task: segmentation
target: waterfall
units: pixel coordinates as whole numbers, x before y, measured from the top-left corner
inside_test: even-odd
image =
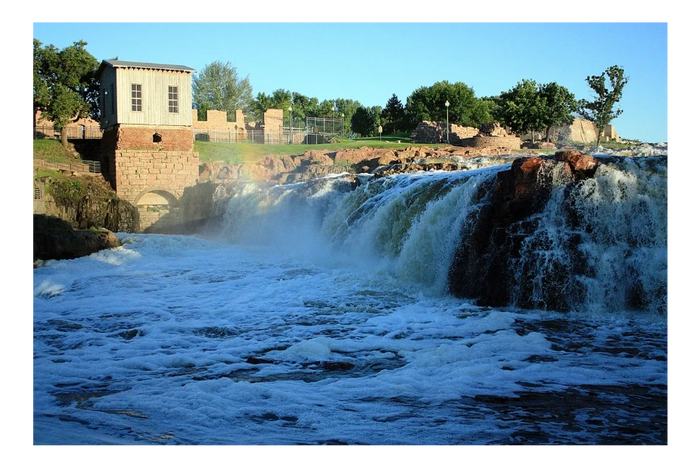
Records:
[[[337,175],[303,183],[266,187],[254,184],[239,184],[228,201],[224,234],[229,241],[327,258],[331,257],[387,273],[432,294],[451,294],[487,305],[559,310],[651,310],[665,313],[667,290],[667,177],[665,156],[639,157],[598,156],[599,168],[591,178],[577,179],[559,162],[548,162],[537,176],[542,202],[524,219],[489,219],[492,230],[484,230],[484,217],[496,213],[492,196],[500,175],[510,169],[513,158],[492,160],[492,165],[476,157],[471,169],[448,172],[438,171],[398,174],[384,177]],[[474,249],[476,244],[483,244],[483,251]]]

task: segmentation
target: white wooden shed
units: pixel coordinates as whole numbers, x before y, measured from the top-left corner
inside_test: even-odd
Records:
[[[100,86],[101,128],[105,129],[118,125],[179,126],[192,126],[192,89],[191,80],[194,69],[185,66],[136,62],[117,60],[103,60],[98,71]]]

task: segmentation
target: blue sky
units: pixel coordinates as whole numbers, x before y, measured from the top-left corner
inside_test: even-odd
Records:
[[[281,88],[321,100],[339,98],[354,99],[367,106],[384,105],[394,92],[403,101],[416,89],[442,80],[467,83],[479,97],[497,95],[513,87],[522,79],[532,79],[540,83],[556,82],[568,88],[578,98],[594,98],[584,79],[590,75],[598,75],[611,65],[621,65],[630,79],[620,104],[625,113],[612,122],[621,136],[650,142],[667,141],[667,23],[269,23],[99,23],[33,22],[33,38],[62,49],[79,40],[87,42],[87,50],[99,60],[115,58],[125,60],[185,65],[199,70],[213,61],[231,62],[241,77],[249,76],[254,95],[260,92],[269,93]]]

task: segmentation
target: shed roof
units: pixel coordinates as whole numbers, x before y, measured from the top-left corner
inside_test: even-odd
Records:
[[[160,70],[171,71],[193,72],[197,71],[192,68],[180,65],[162,64],[139,62],[116,60],[103,60],[98,70],[98,75],[102,73],[104,69],[108,66],[115,68],[136,68]]]

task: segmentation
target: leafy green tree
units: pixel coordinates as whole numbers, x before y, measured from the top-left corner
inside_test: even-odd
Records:
[[[335,117],[335,101],[331,100],[325,100],[319,103],[317,114],[318,117],[333,118]]]
[[[479,98],[478,102],[473,112],[475,120],[480,122],[480,124],[489,124],[494,122],[497,109],[498,106],[496,97],[483,97]]]
[[[272,92],[272,99],[274,103],[275,107],[273,108],[284,109],[288,109],[292,102],[292,94],[290,91],[282,89],[278,89]]]
[[[447,117],[446,101],[449,101],[449,121],[456,124],[477,127],[493,118],[488,114],[488,107],[476,97],[472,88],[461,82],[451,83],[447,81],[440,81],[429,87],[421,87],[417,89],[407,98],[406,108],[409,124],[412,128],[423,121],[445,121]]]
[[[501,123],[511,128],[515,133],[520,134],[531,132],[534,141],[534,132],[543,130],[546,126],[544,115],[546,114],[546,103],[539,91],[537,83],[533,80],[524,79],[517,83],[514,87],[507,91],[501,93],[498,99],[498,105],[496,117]]]
[[[554,126],[570,125],[574,119],[573,113],[578,109],[578,103],[573,93],[569,92],[567,88],[560,86],[555,82],[539,86],[538,91],[544,103],[545,112],[543,116],[543,124],[546,126],[545,137],[549,141],[549,129]]]
[[[359,108],[362,107],[362,104],[356,100],[348,99],[336,98],[335,103],[336,109],[339,111],[343,126],[342,134],[345,135],[349,134],[351,130],[351,122],[354,115]]]
[[[29,39],[29,106],[35,108],[39,106],[39,97],[47,92],[46,83],[41,78],[41,42],[35,39]]]
[[[205,121],[206,119],[208,109],[209,110],[215,110],[212,105],[208,102],[204,102],[196,107],[197,113],[197,119],[201,121]]]
[[[534,132],[545,131],[548,139],[550,127],[573,123],[573,114],[578,106],[574,95],[565,88],[554,82],[542,85],[537,83],[533,80],[521,80],[517,85],[494,99],[491,105],[496,104],[493,113],[500,122],[519,134],[531,132],[534,141]],[[485,103],[490,99],[484,99]]]
[[[53,121],[55,126],[61,131],[61,142],[63,146],[67,147],[67,125],[72,121],[91,116],[99,119],[99,108],[98,103],[99,85],[97,78],[98,61],[84,47],[88,44],[83,41],[78,41],[60,51],[53,45],[43,47],[40,41],[33,39],[33,46],[34,89],[33,98],[35,117],[38,111],[42,111],[41,120]]]
[[[389,134],[405,131],[407,129],[406,118],[406,111],[400,99],[393,93],[391,97],[388,101],[386,105],[382,111],[381,116],[385,130]]]
[[[606,126],[615,118],[619,116],[624,112],[619,108],[615,109],[615,105],[621,100],[623,87],[627,84],[629,78],[624,75],[624,68],[614,65],[606,69],[601,75],[595,76],[587,76],[586,81],[597,97],[592,102],[584,99],[579,101],[579,107],[578,112],[583,118],[592,122],[597,126],[597,145],[600,145],[601,136]]]
[[[317,98],[310,98],[299,93],[293,92],[292,97],[293,114],[294,118],[302,120],[308,116],[317,117],[319,102]]]
[[[264,113],[269,109],[274,107],[274,102],[272,97],[264,93],[258,93],[253,101],[250,109],[250,113],[249,117],[256,122],[263,122]]]
[[[232,122],[235,118],[235,111],[239,109],[248,112],[252,104],[252,89],[248,77],[239,78],[236,67],[227,62],[214,61],[205,66],[202,71],[196,74],[192,80],[193,106],[198,109],[198,117],[203,109],[206,116],[206,109],[223,111],[227,111],[227,119]]]

